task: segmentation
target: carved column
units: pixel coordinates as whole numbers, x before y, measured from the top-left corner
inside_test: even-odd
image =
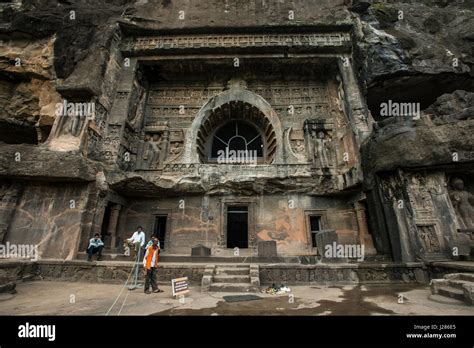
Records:
[[[359,229],[359,242],[364,245],[365,251],[365,255],[375,255],[376,251],[373,243],[372,236],[369,234],[365,206],[360,202],[355,202],[354,206]]]
[[[352,64],[352,60],[350,56],[345,56],[338,59],[339,71],[342,78],[345,97],[346,95],[345,101],[348,107],[349,119],[351,126],[355,133],[357,141],[360,144],[369,137],[372,131],[372,125],[373,121],[369,113],[359,88]]]
[[[117,240],[118,235],[117,230],[118,222],[120,213],[121,205],[119,204],[114,204],[111,208],[108,227],[107,234],[111,236],[110,242],[110,246],[111,248],[115,248]]]
[[[135,101],[133,97],[134,93],[134,81],[137,71],[137,60],[132,58],[130,61],[130,66],[124,66],[121,71],[118,78],[115,97],[110,113],[108,123],[107,135],[104,142],[103,148],[106,158],[109,163],[116,163],[119,161],[121,145],[121,139],[124,137],[125,127],[129,114],[130,105],[134,103]]]

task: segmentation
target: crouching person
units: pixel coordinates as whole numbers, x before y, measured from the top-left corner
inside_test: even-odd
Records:
[[[158,264],[158,260],[159,248],[157,239],[153,239],[152,245],[147,248],[145,254],[143,262],[144,269],[146,273],[145,284],[144,292],[147,294],[151,294],[149,289],[151,284],[154,293],[164,292],[160,289],[159,289],[156,283],[156,273]]]
[[[98,233],[94,234],[94,238],[90,239],[89,244],[87,251],[88,255],[88,261],[92,261],[92,255],[97,253],[98,254],[97,261],[100,261],[102,256],[102,250],[104,246],[104,243],[102,242]]]

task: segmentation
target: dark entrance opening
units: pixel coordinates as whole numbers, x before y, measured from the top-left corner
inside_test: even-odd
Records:
[[[248,206],[229,206],[227,214],[227,248],[248,248]]]
[[[166,230],[167,216],[165,215],[159,215],[155,217],[154,233],[152,234],[159,239],[160,243],[160,247],[161,249],[165,249],[165,238]]]
[[[309,217],[310,221],[310,227],[311,233],[312,247],[317,247],[316,236],[321,230],[321,218],[320,216],[312,215]]]

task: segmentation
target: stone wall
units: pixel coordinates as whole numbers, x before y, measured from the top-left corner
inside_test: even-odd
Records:
[[[276,240],[278,244],[278,253],[282,255],[298,255],[312,253],[308,215],[312,214],[321,215],[321,229],[333,229],[341,233],[352,231],[356,236],[359,230],[354,207],[343,198],[339,199],[292,194],[293,195],[266,195],[258,197],[238,196],[178,196],[174,198],[162,199],[139,199],[129,200],[129,206],[122,210],[123,218],[122,223],[119,227],[119,232],[121,239],[130,237],[137,225],[142,225],[148,236],[153,229],[155,216],[161,214],[167,215],[166,248],[167,253],[190,255],[192,247],[198,244],[203,244],[212,249],[212,253],[216,256],[226,248],[226,214],[228,206],[237,205],[247,205],[249,213],[249,248],[255,250],[257,241],[262,240]]]
[[[413,264],[363,264],[353,265],[349,264],[343,265],[325,265],[321,264],[317,265],[259,265],[261,284],[283,283],[294,284],[360,284],[410,282],[427,283],[428,281],[426,270],[421,264],[411,263]]]
[[[18,200],[15,212],[3,241],[3,243],[36,245],[41,258],[50,258],[71,259],[75,257],[81,232],[87,230],[86,214],[88,213],[86,207],[89,200],[89,185],[68,183],[49,183],[25,182],[22,193]]]
[[[129,277],[133,279],[134,272],[132,273],[133,264],[128,262],[102,262],[97,264],[83,261],[43,260],[38,262],[16,261],[4,261],[0,262],[0,277],[11,281],[20,280],[56,280],[85,282],[112,283],[116,284],[125,283]],[[159,266],[159,271],[157,275],[157,280],[161,282],[169,282],[173,279],[181,277],[188,277],[189,281],[194,284],[200,284],[205,268],[205,264],[171,264],[161,263]],[[141,266],[138,273],[140,281],[144,282],[144,275]]]
[[[420,283],[425,284],[429,283],[428,270],[421,263],[401,263],[399,264],[354,264],[332,265],[264,264],[259,264],[260,280],[262,285],[281,284],[297,285],[308,284],[316,285],[345,284],[360,284],[399,283]],[[84,282],[113,283],[117,284],[125,283],[131,273],[133,264],[126,262],[111,262],[89,263],[84,261],[43,260],[35,263],[27,262],[12,262],[4,261],[0,263],[0,274],[6,275],[9,280],[29,279],[44,280],[58,280]],[[191,284],[200,285],[206,264],[184,264],[160,263],[157,275],[160,282],[170,282],[173,278],[188,277]],[[143,282],[143,272],[139,272],[139,279]]]

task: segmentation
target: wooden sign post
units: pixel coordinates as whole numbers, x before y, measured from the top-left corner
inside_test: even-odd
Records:
[[[180,278],[172,279],[172,294],[175,298],[177,297],[181,297],[188,293],[189,293],[188,281],[188,277],[184,277]]]

